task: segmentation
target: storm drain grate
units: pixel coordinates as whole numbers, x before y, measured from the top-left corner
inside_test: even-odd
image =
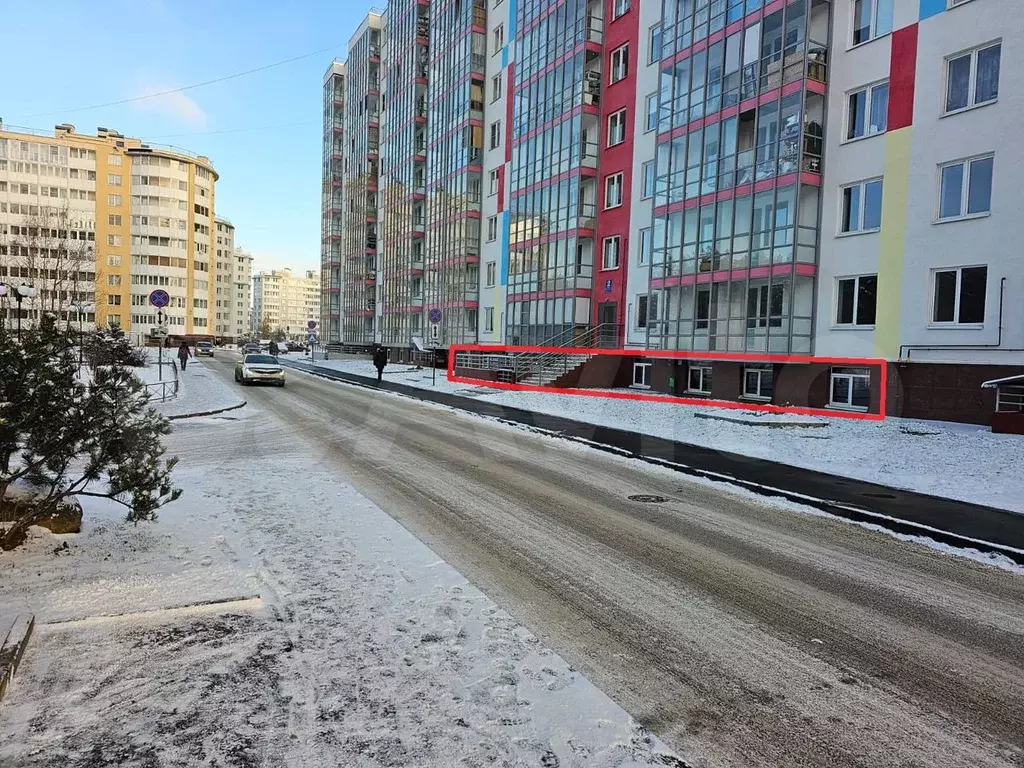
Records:
[[[671,500],[664,496],[648,494],[635,494],[628,497],[630,501],[642,503],[665,503]]]

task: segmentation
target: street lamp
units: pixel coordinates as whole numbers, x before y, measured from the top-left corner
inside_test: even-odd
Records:
[[[21,327],[22,303],[25,298],[35,298],[38,294],[38,290],[34,287],[25,283],[21,283],[17,288],[15,296],[18,306],[18,338],[21,339]]]
[[[84,364],[84,312],[95,312],[95,304],[80,301],[78,302],[72,302],[70,306],[75,309],[78,315],[80,329],[79,342],[79,348],[80,354],[79,367],[82,368]]]

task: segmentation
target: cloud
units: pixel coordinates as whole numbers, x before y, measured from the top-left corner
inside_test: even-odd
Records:
[[[170,93],[165,92],[173,90],[173,86],[158,84],[148,84],[137,89],[136,96],[148,96],[152,94],[163,94],[134,102],[133,105],[136,109],[171,118],[191,126],[204,127],[207,121],[207,116],[199,104],[184,93],[179,91]]]

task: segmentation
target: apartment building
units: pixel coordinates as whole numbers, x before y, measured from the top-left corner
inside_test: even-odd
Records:
[[[346,142],[344,130],[345,120],[346,64],[334,60],[325,74],[323,81],[323,133],[321,247],[321,314],[320,325],[322,337],[326,343],[339,343],[342,339],[341,291],[345,284],[342,275],[344,263],[342,249],[345,199],[344,188]]]
[[[288,268],[281,270],[261,271],[252,277],[253,322],[260,335],[267,327],[271,331],[282,330],[290,340],[302,341],[306,339],[308,320],[319,322],[321,315],[321,286],[320,273],[315,270],[306,271],[300,275],[293,274]]]
[[[158,288],[168,291],[170,303],[164,311],[164,324],[172,335],[213,337],[214,286],[211,250],[216,174],[207,158],[147,144],[102,127],[95,136],[79,134],[71,124],[56,125],[53,135],[23,130],[13,131],[0,124],[0,282],[34,285],[40,295],[22,305],[22,323],[33,323],[44,310],[68,320],[120,326],[141,340],[157,325],[156,309],[148,303],[149,293]],[[17,309],[3,304],[0,313],[14,319]]]
[[[250,334],[251,324],[252,256],[235,245],[235,227],[228,220],[219,217],[215,219],[216,235],[216,261],[214,265],[215,285],[215,334],[218,339],[234,343]]]
[[[979,384],[1024,368],[1024,264],[1007,249],[1014,146],[995,146],[1021,112],[1015,49],[1002,41],[1024,39],[1024,18],[1010,0],[661,0],[521,0],[515,3],[394,0],[380,18],[384,38],[380,212],[382,238],[377,278],[378,341],[400,348],[463,343],[618,347],[630,351],[628,384],[687,396],[879,411],[900,415],[985,421],[992,398]],[[886,403],[881,402],[880,366],[779,362],[786,357],[881,358],[890,362]],[[647,350],[683,352],[687,361],[668,363],[643,356]]]

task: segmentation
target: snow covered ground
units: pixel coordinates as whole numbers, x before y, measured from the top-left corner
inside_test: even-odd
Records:
[[[225,382],[204,364],[200,359],[190,359],[184,372],[178,371],[179,388],[177,397],[164,403],[155,403],[156,409],[168,417],[181,417],[199,413],[207,413],[240,406],[245,400],[244,393],[240,388]],[[164,376],[175,374],[165,369]]]
[[[431,370],[410,371],[411,366],[395,364],[386,368],[385,379],[417,387],[448,392],[603,426],[631,430],[660,437],[886,485],[1001,508],[1024,514],[1024,439],[1018,436],[994,434],[985,426],[891,418],[878,422],[828,418],[826,427],[784,429],[734,423],[694,416],[718,410],[694,406],[563,394],[511,391],[446,381],[445,372],[438,371],[436,387],[430,384]],[[366,360],[316,361],[318,365],[359,375],[376,376],[371,363]]]
[[[168,448],[183,457],[175,478],[186,493],[152,525],[126,526],[117,507],[86,499],[84,533],[60,538],[38,530],[27,548],[0,557],[0,615],[32,609],[39,623],[15,684],[0,707],[0,766],[274,765],[303,766],[678,766],[683,765],[614,703],[379,508],[356,492],[326,456],[330,447],[306,441],[278,420],[249,407],[229,414],[177,422]]]

